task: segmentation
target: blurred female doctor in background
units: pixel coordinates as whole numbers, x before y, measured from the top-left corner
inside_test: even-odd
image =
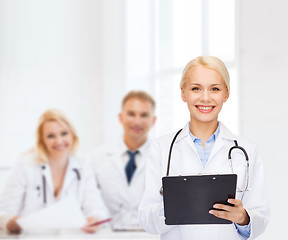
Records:
[[[238,177],[236,199],[227,200],[235,206],[219,204],[214,205],[215,210],[208,212],[219,218],[230,220],[233,224],[171,225],[165,225],[163,198],[159,192],[162,177],[166,175],[169,149],[175,133],[160,137],[150,144],[146,168],[145,183],[145,191],[139,207],[139,216],[142,227],[149,232],[161,234],[161,239],[170,240],[216,239],[220,240],[245,239],[253,239],[263,233],[269,220],[269,214],[262,162],[255,146],[247,141],[232,134],[218,119],[218,115],[229,96],[230,80],[228,72],[223,62],[214,56],[197,57],[188,63],[183,72],[180,88],[182,100],[187,103],[190,114],[190,121],[184,127],[176,139],[171,156],[170,175],[176,176],[198,174],[227,174],[236,173]],[[228,158],[229,149],[238,144],[245,149],[249,157],[249,167],[246,161],[245,153],[237,148],[232,152],[232,166]]]
[[[23,155],[23,158],[16,162],[0,196],[0,228],[7,230],[8,233],[17,233],[21,232],[21,227],[16,223],[18,218],[29,214],[54,203],[66,197],[74,196],[78,201],[87,219],[87,224],[82,228],[85,232],[92,233],[98,228],[91,226],[93,223],[108,217],[108,211],[103,202],[96,186],[95,180],[88,169],[84,168],[74,156],[78,143],[78,137],[74,128],[65,116],[59,110],[48,110],[41,115],[37,130],[37,140],[35,149]]]

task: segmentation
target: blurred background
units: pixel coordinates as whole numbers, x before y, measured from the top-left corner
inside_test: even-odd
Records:
[[[32,147],[35,140],[35,130],[40,114],[49,108],[58,108],[64,111],[73,122],[80,136],[80,154],[84,154],[91,149],[122,133],[118,118],[122,97],[131,89],[142,89],[150,93],[156,99],[157,105],[156,113],[158,120],[151,134],[152,138],[180,129],[190,119],[186,105],[181,101],[179,85],[182,71],[188,61],[200,55],[215,55],[224,61],[230,73],[231,79],[231,91],[230,98],[224,106],[220,118],[233,132],[257,143],[265,165],[268,191],[270,197],[272,218],[266,233],[258,239],[268,239],[285,234],[286,200],[288,157],[284,151],[288,134],[288,112],[284,104],[288,102],[284,92],[288,87],[287,75],[288,63],[288,33],[286,29],[288,3],[280,0],[251,1],[245,0],[54,0],[0,0],[0,175],[0,182],[4,178],[5,170],[12,166],[18,155]]]

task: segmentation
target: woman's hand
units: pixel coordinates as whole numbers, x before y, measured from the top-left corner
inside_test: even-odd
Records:
[[[16,221],[16,220],[20,217],[16,216],[14,217],[8,221],[6,228],[7,228],[8,233],[16,234],[20,234],[22,230],[21,228]]]
[[[250,218],[246,211],[243,207],[241,200],[235,199],[230,199],[229,198],[228,203],[235,205],[233,206],[232,206],[221,204],[215,204],[213,207],[213,208],[221,210],[226,210],[224,211],[210,210],[209,213],[212,214],[217,217],[220,218],[232,221],[233,223],[237,223],[239,225],[248,225],[250,221]]]
[[[85,226],[81,228],[84,232],[89,233],[94,233],[99,229],[99,225],[93,226],[94,223],[98,222],[98,220],[96,218],[90,217],[88,219],[87,217],[87,222]]]

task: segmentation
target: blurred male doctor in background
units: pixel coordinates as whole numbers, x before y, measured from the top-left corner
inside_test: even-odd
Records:
[[[94,172],[105,202],[109,209],[113,219],[111,227],[115,230],[132,230],[139,229],[137,212],[141,197],[144,191],[144,173],[146,148],[148,144],[148,134],[151,127],[155,124],[156,118],[154,114],[155,108],[155,101],[149,94],[143,91],[131,91],[122,99],[122,109],[119,115],[119,120],[123,128],[123,135],[120,139],[114,136],[110,144],[101,147],[90,152],[88,156],[89,163]]]

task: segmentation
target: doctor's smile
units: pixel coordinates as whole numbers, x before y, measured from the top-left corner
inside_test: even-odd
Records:
[[[201,112],[205,113],[209,113],[212,112],[215,107],[216,106],[210,106],[196,105],[195,107]]]
[[[137,133],[141,132],[145,129],[143,127],[137,126],[134,126],[130,127],[131,130]]]
[[[43,141],[47,150],[48,154],[51,158],[56,158],[59,154],[65,156],[69,155],[73,142],[73,137],[71,133],[65,124],[61,124],[55,121],[48,121],[43,124]]]
[[[57,151],[62,151],[66,149],[67,149],[68,145],[62,145],[58,146],[54,146],[53,149]]]

